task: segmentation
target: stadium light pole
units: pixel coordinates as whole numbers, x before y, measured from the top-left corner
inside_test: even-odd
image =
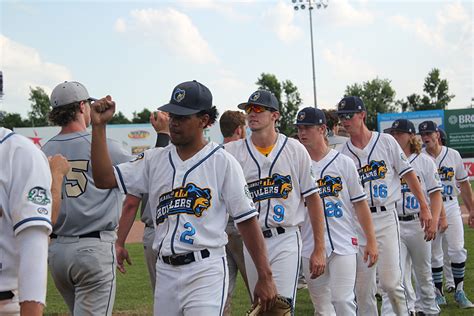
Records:
[[[314,107],[318,108],[317,107],[317,103],[316,80],[315,68],[314,47],[313,33],[312,20],[312,11],[314,8],[321,9],[321,8],[325,9],[328,5],[328,0],[292,0],[294,11],[303,10],[307,8],[309,12],[310,30],[311,49],[312,65],[313,85],[314,103]]]

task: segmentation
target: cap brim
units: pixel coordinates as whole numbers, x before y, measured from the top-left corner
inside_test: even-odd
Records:
[[[363,112],[366,110],[339,110],[335,113],[338,114],[342,114],[357,113]]]
[[[90,97],[89,96],[88,101],[93,102],[97,101],[99,99],[96,98]]]
[[[172,114],[185,116],[186,115],[190,115],[195,114],[200,112],[202,110],[196,109],[191,109],[174,104],[169,103],[167,104],[162,106],[157,109],[160,111],[167,112]]]
[[[301,123],[296,123],[293,125],[297,126],[301,125],[310,126],[318,126],[325,125],[325,123],[311,123],[299,122]]]
[[[393,131],[396,131],[404,133],[413,134],[411,133],[415,134],[415,132],[412,132],[405,130],[397,128],[388,128],[384,130],[384,133],[389,133]]]
[[[421,133],[427,133],[438,132],[438,130],[423,130],[425,131],[420,131],[416,134],[421,135]]]
[[[242,110],[245,110],[246,106],[249,105],[257,105],[273,110],[278,111],[280,110],[273,107],[268,106],[268,105],[256,102],[245,102],[238,105],[238,108]]]

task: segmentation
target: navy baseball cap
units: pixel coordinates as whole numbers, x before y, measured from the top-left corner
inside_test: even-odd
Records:
[[[56,108],[62,106],[71,104],[76,102],[87,101],[95,101],[98,99],[90,97],[90,96],[87,90],[84,85],[78,82],[72,81],[71,82],[65,81],[66,82],[57,85],[53,90],[51,94],[50,101],[52,108]]]
[[[398,119],[393,122],[391,127],[384,130],[385,133],[390,133],[393,131],[405,132],[406,133],[415,134],[416,130],[414,124],[410,121],[406,119]]]
[[[298,112],[297,116],[297,120],[295,125],[321,125],[326,124],[326,119],[325,115],[323,111],[313,107],[307,107]]]
[[[355,113],[360,112],[367,111],[363,102],[359,97],[355,96],[347,96],[342,99],[338,104],[337,109],[337,114]]]
[[[198,113],[198,112],[212,108],[212,95],[210,91],[207,87],[195,80],[181,83],[174,88],[169,103],[157,108],[161,111],[177,115],[190,115]]]
[[[242,103],[238,105],[239,110],[240,109],[245,110],[246,106],[251,104],[258,105],[275,110],[275,111],[279,111],[279,104],[277,99],[275,95],[271,92],[267,90],[260,89],[251,94],[247,102]]]
[[[418,125],[419,134],[424,133],[436,132],[439,131],[439,130],[436,123],[432,121],[425,121],[421,123]]]

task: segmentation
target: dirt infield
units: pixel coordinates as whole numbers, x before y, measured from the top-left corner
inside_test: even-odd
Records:
[[[135,243],[142,242],[142,238],[144,229],[144,224],[140,221],[135,221],[128,236],[126,240],[126,243]],[[468,215],[466,209],[463,204],[461,207],[463,220],[464,224],[467,224]]]

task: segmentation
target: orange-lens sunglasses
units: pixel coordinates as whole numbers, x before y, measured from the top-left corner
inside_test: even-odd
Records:
[[[248,114],[252,112],[252,111],[256,113],[261,113],[267,110],[264,106],[254,104],[250,104],[245,107],[245,112]]]

